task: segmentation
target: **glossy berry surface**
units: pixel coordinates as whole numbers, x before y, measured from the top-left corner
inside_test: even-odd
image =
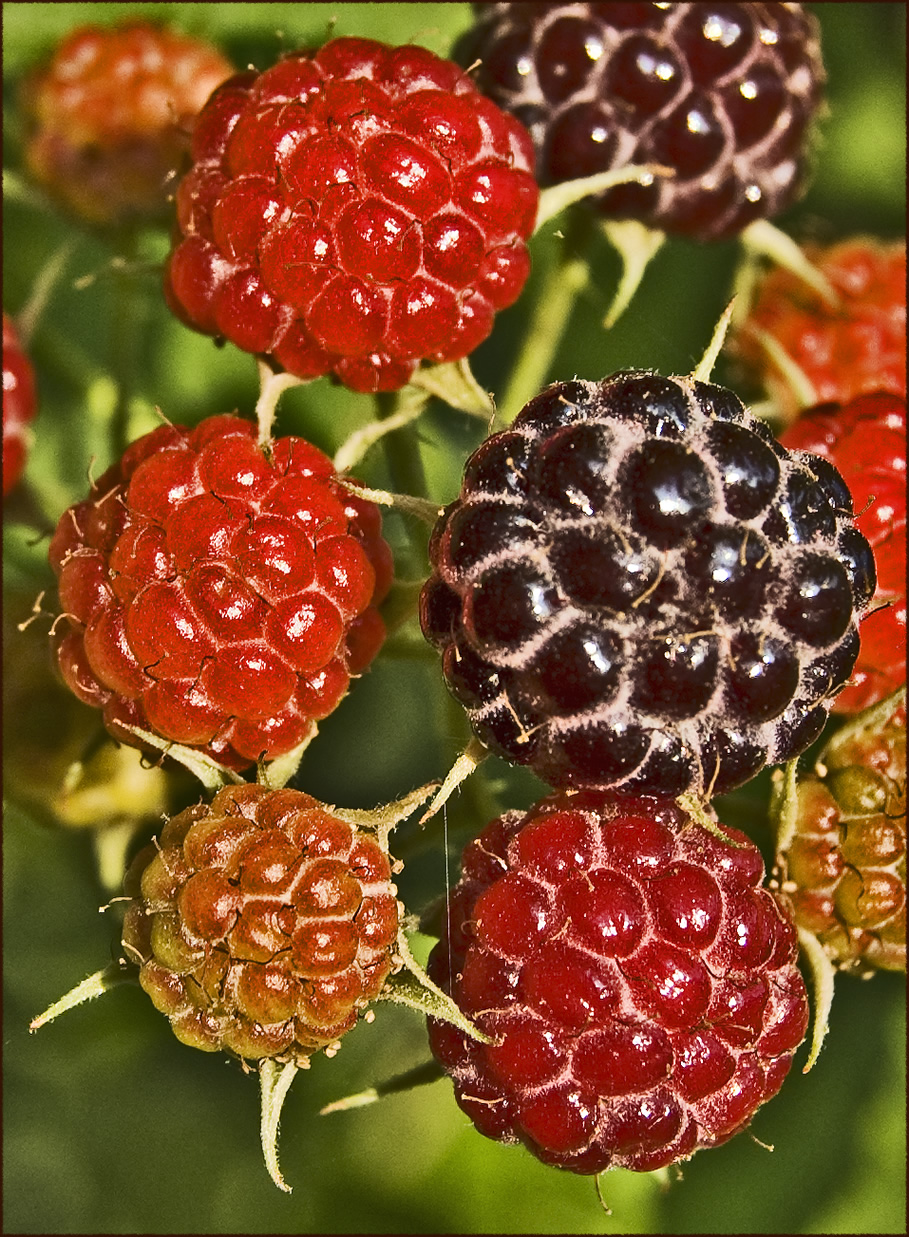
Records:
[[[906,682],[906,399],[896,394],[878,392],[857,397],[844,405],[826,404],[808,410],[779,436],[787,447],[804,450],[831,460],[846,481],[852,494],[857,524],[873,548],[878,584],[867,616],[860,626],[861,648],[847,687],[834,700],[833,712],[854,713],[882,699]]]
[[[522,3],[480,4],[476,28],[466,37],[459,55],[464,65],[480,61],[476,79],[482,90],[526,125],[534,141],[541,184],[552,184],[634,164],[655,164],[673,169],[673,178],[615,187],[596,199],[598,210],[607,217],[632,218],[662,230],[708,240],[734,235],[750,222],[776,215],[798,197],[803,185],[810,125],[820,103],[824,78],[816,21],[799,4],[709,3],[674,4]]]
[[[906,398],[906,241],[886,243],[867,237],[855,237],[827,247],[807,246],[804,253],[839,294],[840,304],[834,310],[800,279],[778,267],[763,279],[752,312],[730,343],[730,349],[762,384],[782,417],[789,422],[804,409],[804,402],[787,379],[786,363],[794,362],[814,390],[814,402],[847,403],[864,392],[889,391]]]
[[[166,290],[171,309],[188,325],[270,358],[278,367],[305,379],[330,373],[356,391],[396,390],[406,383],[419,362],[463,359],[490,333],[495,312],[515,301],[530,271],[525,242],[533,229],[538,198],[530,140],[520,125],[482,96],[457,66],[417,46],[392,47],[372,40],[339,37],[312,54],[294,53],[261,74],[250,72],[233,77],[207,103],[192,141],[193,166],[176,191],[179,234],[167,267]]]
[[[36,414],[36,394],[34,373],[31,363],[24,350],[12,319],[4,312],[3,321],[3,495],[7,495],[19,481],[25,466],[28,449],[28,426]]]
[[[777,856],[776,879],[798,925],[815,935],[837,968],[863,973],[878,970],[906,970],[906,701],[904,688],[855,718],[833,738],[820,755],[815,771],[797,779],[794,802],[786,807],[793,815],[792,828]]]
[[[782,762],[801,752],[821,734],[832,699],[850,675],[860,645],[856,626],[876,587],[872,551],[854,524],[848,488],[831,464],[815,456],[786,450],[731,392],[716,385],[631,371],[595,383],[576,381],[553,385],[527,404],[509,429],[487,438],[465,465],[461,495],[441,514],[429,546],[433,572],[421,594],[423,632],[442,654],[444,676],[482,742],[506,760],[526,766],[555,788],[625,787],[648,794],[721,793],[744,783],[768,763]]]
[[[135,746],[141,742],[124,727],[135,726],[239,768],[286,753],[312,733],[312,721],[328,716],[345,694],[351,677],[366,668],[384,639],[384,626],[376,608],[391,583],[392,565],[377,507],[349,494],[339,483],[329,458],[299,437],[273,439],[268,455],[257,443],[255,426],[233,415],[207,418],[192,430],[167,424],[131,444],[122,458],[95,483],[89,498],[63,513],[49,550],[63,613],[54,633],[56,656],[65,681],[80,699],[103,710],[106,725],[115,738]]]
[[[196,115],[212,91],[233,72],[233,65],[211,44],[141,20],[126,20],[110,27],[87,25],[74,30],[59,44],[49,62],[32,73],[25,85],[22,102],[27,125],[25,155],[29,172],[74,214],[93,224],[117,224],[138,217],[161,215],[167,210],[172,181],[188,151],[190,133]]]
[[[139,981],[158,1009],[167,1015],[178,1040],[206,1051],[225,1050],[249,1059],[276,1058],[304,1064],[314,1051],[335,1046],[379,992],[394,966],[399,912],[388,857],[372,834],[357,830],[307,794],[250,784],[221,790],[210,805],[193,806],[167,822],[158,840],[140,852],[127,875],[126,891],[133,899],[125,917],[122,941],[128,959],[140,965]]]
[[[484,1045],[446,1024],[430,1022],[431,1050],[452,1078],[458,1103],[484,1135],[505,1142],[519,1141],[546,1163],[591,1175],[613,1166],[645,1172],[688,1157],[700,1148],[719,1145],[747,1126],[757,1108],[779,1090],[807,1025],[807,996],[795,963],[795,931],[779,903],[761,884],[764,864],[756,847],[736,830],[725,830],[741,848],[720,841],[668,799],[584,794],[546,798],[525,813],[511,811],[493,822],[464,850],[461,880],[450,895],[448,934],[431,953],[429,973],[494,1042]]]

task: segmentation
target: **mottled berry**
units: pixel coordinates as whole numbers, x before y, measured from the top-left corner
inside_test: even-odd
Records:
[[[418,46],[394,47],[364,38],[337,38],[314,53],[295,52],[262,73],[247,72],[230,79],[214,94],[202,112],[192,145],[193,164],[177,189],[177,234],[164,285],[173,312],[193,328],[228,340],[303,379],[328,374],[357,391],[396,390],[406,383],[421,360],[450,361],[464,358],[490,333],[495,313],[515,301],[530,271],[526,241],[534,226],[538,196],[530,138],[518,123],[489,102],[457,66]]]
[[[4,311],[3,321],[3,495],[7,495],[17,484],[25,467],[29,445],[29,426],[37,412],[34,369],[23,348],[12,319]]]
[[[611,218],[634,218],[655,228],[708,240],[734,235],[754,220],[775,216],[803,192],[812,125],[820,105],[825,77],[816,21],[800,4],[710,3],[663,4],[519,3],[478,4],[478,22],[460,43],[459,57],[465,65],[477,64],[477,83],[489,97],[528,126],[537,154],[539,180],[546,186],[630,165],[657,164],[672,169],[673,177],[617,186],[594,199],[599,212]]]
[[[892,693],[906,678],[906,400],[898,394],[881,391],[856,397],[845,404],[824,404],[807,410],[779,436],[786,447],[807,451],[832,462],[847,484],[856,517],[856,525],[872,549],[877,583],[868,614],[860,626],[861,647],[848,684],[833,702],[834,713],[856,713]],[[851,534],[840,543],[843,557],[857,573],[869,570],[866,547]]]
[[[826,277],[839,297],[838,306],[829,306],[802,278],[777,267],[762,280],[750,315],[728,343],[728,351],[763,386],[783,420],[790,421],[804,410],[803,381],[813,390],[813,402],[848,403],[861,394],[885,390],[906,398],[906,241],[888,243],[860,236],[825,247],[806,245],[805,256]],[[794,365],[804,380],[794,387],[789,370]]]
[[[248,784],[219,791],[210,805],[193,806],[168,821],[157,840],[135,857],[124,886],[132,900],[125,917],[122,940],[127,959],[139,965],[139,982],[182,1042],[205,1051],[224,1050],[248,1059],[276,1058],[305,1065],[313,1052],[332,1047],[355,1025],[363,1009],[378,996],[395,964],[399,910],[388,857],[374,834],[354,827],[306,793]]]
[[[441,515],[430,542],[431,575],[422,595],[423,634],[442,652],[445,678],[482,742],[507,760],[527,766],[554,788],[631,788],[642,793],[723,793],[745,782],[764,766],[796,756],[818,737],[832,702],[850,675],[858,647],[856,628],[874,593],[874,562],[867,542],[855,526],[847,486],[827,459],[785,449],[731,392],[711,384],[639,372],[618,374],[600,383],[556,383],[530,402],[508,430],[488,438],[466,464],[460,496]]]
[[[206,419],[192,430],[167,424],[131,444],[122,458],[95,483],[90,497],[63,513],[48,553],[57,578],[62,614],[53,634],[57,658],[65,681],[80,699],[103,710],[106,725],[115,738],[135,746],[141,742],[127,727],[138,727],[239,768],[289,752],[311,734],[313,722],[330,714],[346,692],[351,677],[365,669],[384,640],[384,626],[376,608],[391,584],[392,563],[377,507],[350,494],[339,482],[329,458],[301,438],[278,438],[262,449],[253,423],[228,415]]]
[[[430,955],[429,974],[492,1041],[483,1044],[448,1025],[429,1020],[431,1050],[453,1081],[457,1102],[482,1134],[505,1143],[519,1142],[546,1163],[587,1175],[615,1166],[646,1172],[689,1157],[697,1150],[721,1144],[746,1127],[757,1109],[779,1090],[808,1023],[805,987],[795,964],[796,934],[786,909],[761,884],[765,870],[758,849],[737,830],[724,830],[738,846],[719,840],[668,798],[586,794],[550,796],[525,812],[511,811],[492,823],[463,851],[461,880],[450,895],[447,933]]]
[[[833,737],[820,754],[814,771],[799,776],[792,790],[778,801],[778,815],[788,823],[777,854],[775,879],[799,926],[815,935],[834,964],[841,969],[865,974],[877,970],[906,970],[906,694],[904,685],[897,693],[857,715]]]
[[[211,44],[135,18],[107,27],[88,25],[77,28],[60,43],[49,62],[32,72],[25,82],[22,101],[26,124],[25,160],[31,174],[72,213],[92,224],[113,225],[141,217],[161,216],[167,211],[174,179],[188,153],[191,131],[196,115],[213,90],[235,71],[229,61]]]

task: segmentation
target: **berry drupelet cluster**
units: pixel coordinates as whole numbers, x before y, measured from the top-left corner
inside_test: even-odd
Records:
[[[555,788],[610,788],[669,795],[723,793],[748,781],[765,765],[800,754],[822,731],[833,699],[849,677],[859,649],[857,625],[876,587],[871,547],[855,526],[850,491],[829,460],[784,448],[732,393],[709,383],[628,371],[598,383],[557,383],[529,402],[510,428],[489,437],[467,461],[460,497],[440,517],[429,545],[433,571],[422,595],[422,630],[442,653],[445,678],[483,744],[509,761],[526,766]]]
[[[655,164],[671,168],[674,177],[614,187],[595,199],[603,216],[636,219],[652,227],[705,240],[737,235],[751,221],[773,217],[797,199],[803,186],[809,131],[821,102],[824,79],[816,20],[798,4],[728,3],[519,3],[478,4],[479,18],[458,52],[464,65],[477,63],[477,80],[483,92],[527,126],[537,152],[539,182],[548,185],[633,164]]]
[[[50,547],[63,614],[55,630],[56,654],[63,677],[80,700],[103,709],[107,729],[119,740],[137,746],[131,725],[202,752],[237,769],[290,751],[311,734],[313,721],[328,716],[346,692],[351,677],[367,667],[384,639],[384,626],[376,607],[391,585],[392,553],[382,538],[379,509],[342,488],[329,458],[301,438],[284,437],[260,447],[253,423],[227,415],[207,419],[192,430],[167,424],[137,440],[93,486],[91,497],[63,513]]]
[[[268,357],[276,366],[305,379],[329,373],[356,391],[396,390],[407,382],[420,360],[449,361],[465,357],[490,333],[495,313],[515,301],[530,271],[525,242],[533,229],[538,199],[530,140],[520,125],[483,96],[457,66],[417,46],[391,47],[368,39],[338,38],[311,54],[294,53],[262,73],[237,74],[210,98],[193,133],[191,169],[177,188],[177,240],[167,268],[166,291],[172,310],[188,325]]]
[[[726,1141],[748,1124],[757,1108],[779,1090],[807,1026],[805,986],[795,965],[796,940],[791,921],[772,894],[760,887],[764,867],[757,848],[736,830],[727,830],[733,846],[716,838],[667,798],[552,795],[524,813],[512,811],[492,822],[464,851],[461,880],[450,896],[448,931],[430,957],[429,972],[493,1042],[480,1043],[443,1022],[429,1022],[432,1052],[453,1079],[457,1101],[483,1134],[504,1142],[520,1141],[542,1161],[580,1173],[595,1174],[611,1166],[650,1171]]]
[[[376,997],[394,966],[399,912],[388,857],[373,835],[356,830],[310,796],[298,791],[247,785],[220,790],[210,805],[192,806],[167,822],[157,842],[139,852],[126,878],[126,892],[133,898],[123,925],[123,945],[128,957],[139,964],[139,981],[182,1042],[207,1051],[227,1050],[245,1059],[278,1058],[305,1065],[312,1052],[331,1047],[356,1024],[361,1011]]]

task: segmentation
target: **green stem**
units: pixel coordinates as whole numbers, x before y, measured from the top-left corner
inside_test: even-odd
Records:
[[[497,421],[505,426],[511,423],[527,401],[543,388],[567,328],[579,293],[585,286],[590,271],[586,254],[591,227],[589,213],[583,210],[572,210],[568,215],[568,223],[558,257],[551,262],[535,298],[533,314],[526,330],[522,347],[499,405]]]
[[[415,497],[425,497],[427,492],[426,478],[416,430],[412,424],[382,437],[382,446],[389,470],[393,490],[398,493]],[[427,532],[418,521],[407,519],[404,523],[410,554],[410,562],[399,564],[399,570],[406,570],[406,575],[423,575],[426,571],[426,552]],[[400,412],[403,406],[403,398],[400,393],[379,393],[375,396],[377,420],[384,420]]]

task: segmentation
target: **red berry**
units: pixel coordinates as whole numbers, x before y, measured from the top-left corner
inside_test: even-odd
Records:
[[[590,1175],[612,1166],[649,1171],[725,1141],[747,1126],[758,1107],[778,1091],[809,1019],[804,985],[795,964],[796,938],[791,920],[771,893],[761,887],[764,866],[758,849],[735,829],[726,831],[741,848],[722,843],[668,798],[614,798],[588,793],[550,796],[525,813],[512,811],[492,823],[463,853],[461,880],[450,896],[449,933],[430,954],[429,973],[493,1042],[485,1045],[445,1024],[430,1020],[430,1048],[453,1080],[457,1102],[483,1134],[503,1142],[519,1141],[544,1162]]]
[[[74,213],[93,224],[114,224],[136,216],[159,215],[166,211],[172,180],[187,152],[193,119],[211,92],[233,72],[231,64],[211,44],[141,20],[125,20],[112,27],[81,26],[62,41],[48,64],[33,72],[26,84],[23,100],[28,129],[25,152],[29,172]]]
[[[525,242],[533,229],[538,196],[529,139],[519,124],[490,104],[456,66],[419,47],[393,47],[366,39],[339,38],[314,53],[294,53],[261,74],[237,74],[214,94],[201,113],[193,141],[193,165],[177,189],[178,238],[167,268],[166,296],[177,317],[203,332],[227,338],[248,352],[263,354],[302,379],[331,373],[345,385],[359,391],[396,390],[406,383],[420,360],[442,361],[462,359],[490,333],[494,313],[515,301],[530,271]]]
[[[847,483],[852,494],[857,524],[873,548],[878,584],[867,616],[860,625],[861,647],[847,687],[834,699],[833,712],[855,713],[884,698],[906,680],[906,403],[901,395],[879,392],[858,397],[843,405],[823,404],[808,410],[781,434],[781,441],[788,447],[830,458]]]
[[[820,103],[824,77],[815,19],[799,4],[705,3],[661,4],[528,3],[482,4],[477,25],[460,44],[461,63],[477,66],[477,81],[484,93],[528,127],[537,153],[540,182],[553,184],[635,164],[655,163],[672,168],[674,177],[615,187],[595,199],[598,210],[608,217],[636,218],[655,228],[709,240],[736,234],[753,220],[775,216],[803,191],[808,131]]]
[[[751,314],[733,340],[731,349],[760,380],[785,420],[792,420],[805,405],[774,356],[760,340],[764,332],[803,373],[814,390],[815,402],[847,403],[862,393],[884,390],[906,396],[906,241],[884,243],[868,237],[855,237],[828,247],[806,246],[805,254],[829,280],[841,298],[839,307],[831,310],[805,282],[781,268],[774,269],[762,283]]]
[[[124,922],[122,943],[130,960],[140,964],[139,981],[182,1042],[206,1051],[226,1050],[246,1059],[278,1058],[304,1064],[314,1052],[331,1046],[356,1024],[361,1010],[378,995],[394,965],[399,911],[388,857],[373,834],[352,827],[310,796],[294,790],[270,790],[259,784],[222,789],[210,805],[193,806],[167,822],[158,840],[138,854],[126,878],[126,892],[133,898]]]
[[[745,783],[767,764],[781,763],[804,751],[821,734],[833,698],[849,677],[859,649],[858,626],[875,588],[873,552],[854,524],[849,490],[832,465],[820,457],[789,453],[731,391],[709,383],[628,370],[595,384],[578,380],[552,385],[528,403],[508,429],[491,435],[467,461],[460,495],[438,520],[429,548],[433,570],[420,599],[423,632],[441,653],[446,681],[481,741],[506,760],[525,765],[554,788],[622,788],[648,794],[723,793]]]
[[[138,744],[123,725],[139,726],[237,768],[287,752],[305,739],[313,721],[330,714],[345,693],[351,675],[361,672],[379,649],[385,631],[376,608],[391,584],[392,562],[376,508],[342,489],[327,456],[300,438],[275,439],[268,454],[257,444],[255,426],[233,415],[206,419],[194,429],[165,425],[130,445],[122,459],[94,484],[90,498],[64,512],[49,549],[64,614],[55,631],[56,654],[65,680],[80,699],[103,709],[109,731],[125,743]]]
[[[33,368],[23,349],[13,322],[4,311],[3,316],[3,495],[7,495],[17,484],[24,470],[29,442],[27,425],[34,419],[36,411],[36,394]]]

